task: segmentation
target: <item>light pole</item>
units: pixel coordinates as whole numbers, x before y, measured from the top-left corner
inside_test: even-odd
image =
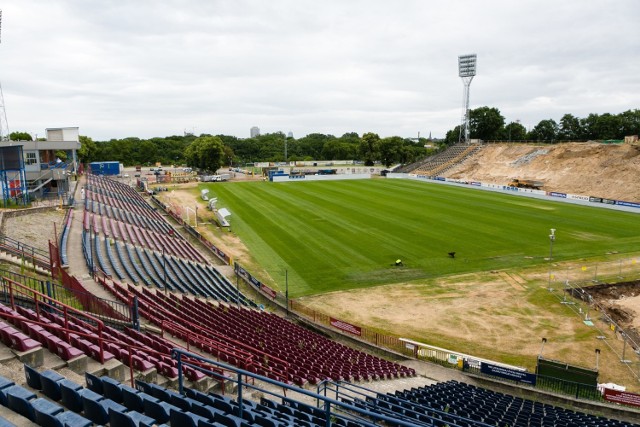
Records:
[[[542,339],[542,342],[539,354],[539,358],[541,358],[545,343],[547,342],[547,340],[544,336]]]
[[[595,350],[596,358],[596,372],[599,368],[599,363],[600,349],[596,348]]]
[[[549,266],[548,285],[548,289],[551,293],[553,290],[551,286],[551,266],[553,251],[553,246],[555,239],[555,233],[556,229],[552,229],[551,228],[549,237],[550,241],[550,245]]]
[[[459,143],[465,143],[469,145],[470,141],[469,120],[470,122],[469,111],[469,92],[471,81],[476,74],[477,54],[469,54],[467,55],[460,55],[458,58],[459,72],[459,76],[462,80],[464,88],[463,95],[463,110],[460,129],[459,139]]]

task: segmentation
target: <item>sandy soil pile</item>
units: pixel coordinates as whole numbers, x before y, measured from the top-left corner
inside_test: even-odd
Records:
[[[445,175],[450,178],[507,185],[512,178],[538,180],[544,182],[544,190],[638,202],[640,202],[640,186],[637,181],[640,174],[640,146],[625,144],[603,144],[586,142],[551,145],[497,144],[485,145],[481,150],[460,165],[448,171]]]

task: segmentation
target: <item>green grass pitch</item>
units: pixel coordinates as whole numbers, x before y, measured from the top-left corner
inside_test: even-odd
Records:
[[[290,297],[294,297],[383,284],[405,282],[452,274],[546,264],[550,249],[549,230],[557,228],[553,254],[554,261],[603,256],[608,252],[631,253],[640,249],[640,215],[636,214],[456,187],[408,180],[377,179],[352,181],[277,183],[247,182],[206,185],[213,197],[218,197],[218,207],[227,207],[231,212],[232,229],[244,242],[254,257],[283,288],[285,269],[288,273]],[[404,262],[403,268],[392,265],[398,258]],[[448,252],[456,252],[455,258],[448,257]]]

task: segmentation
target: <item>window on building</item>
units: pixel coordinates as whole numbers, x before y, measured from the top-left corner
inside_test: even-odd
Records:
[[[36,164],[37,162],[36,153],[34,152],[29,152],[25,153],[25,164],[28,165]]]

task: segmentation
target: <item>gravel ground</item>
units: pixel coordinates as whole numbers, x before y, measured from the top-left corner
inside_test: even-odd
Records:
[[[53,208],[50,210],[40,210],[24,215],[13,217],[4,216],[1,231],[6,236],[26,244],[48,252],[48,240],[55,240],[54,233],[54,222],[57,233],[61,233],[63,219],[66,211],[63,209]]]

